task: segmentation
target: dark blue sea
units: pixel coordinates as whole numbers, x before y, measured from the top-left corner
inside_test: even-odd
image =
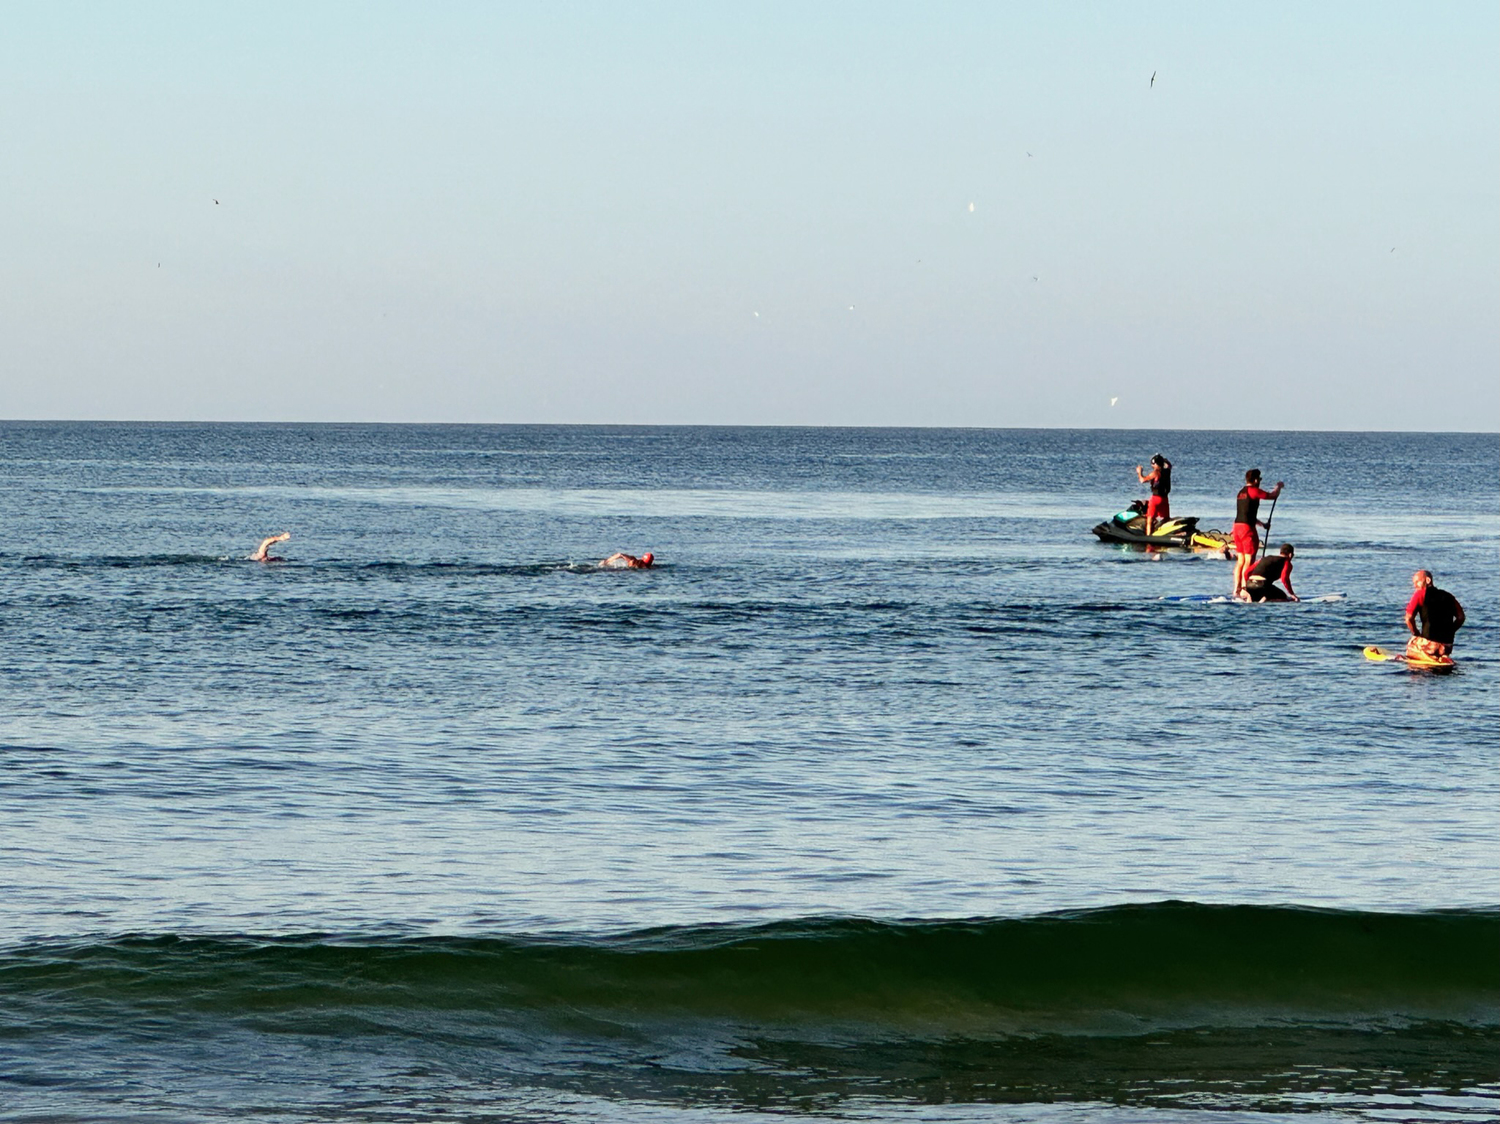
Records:
[[[1495,1119],[1500,1102],[1500,437],[1435,434],[3,423],[0,447],[0,1121],[739,1121],[786,1117],[903,1121],[1262,1120],[1279,1113],[1343,1121]],[[1285,482],[1270,538],[1296,544],[1296,591],[1343,596],[1287,606],[1162,599],[1229,591],[1230,565],[1215,556],[1105,546],[1088,529],[1143,493],[1133,468],[1161,450],[1176,464],[1173,510],[1227,531],[1245,468]],[[1412,570],[1429,567],[1468,610],[1451,673],[1366,661],[1365,644],[1400,650]],[[655,551],[656,569],[614,572],[594,564],[612,551]],[[281,564],[246,560],[260,538],[285,529]]]

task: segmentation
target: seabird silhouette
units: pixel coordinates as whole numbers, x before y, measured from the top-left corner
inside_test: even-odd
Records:
[[[1154,70],[1150,80],[1149,88],[1154,88],[1154,82],[1157,74]]]

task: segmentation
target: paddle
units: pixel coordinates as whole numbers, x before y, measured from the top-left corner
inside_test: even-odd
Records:
[[[1372,646],[1364,647],[1364,655],[1366,659],[1378,662],[1390,661],[1405,662],[1405,656],[1389,652],[1378,646]]]
[[[1274,512],[1277,500],[1273,497],[1265,526],[1265,535],[1261,544],[1260,557],[1264,558],[1269,544],[1271,523],[1274,516]]]

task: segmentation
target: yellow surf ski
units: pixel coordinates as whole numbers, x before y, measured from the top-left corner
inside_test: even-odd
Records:
[[[1364,648],[1364,655],[1367,660],[1378,662],[1399,662],[1417,670],[1449,670],[1457,665],[1450,657],[1442,656],[1438,657],[1391,652],[1378,646],[1371,645]]]

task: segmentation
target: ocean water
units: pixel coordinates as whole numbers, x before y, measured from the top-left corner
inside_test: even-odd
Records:
[[[3,423],[0,447],[0,1121],[709,1121],[799,1115],[858,1120],[1170,1120],[1291,1114],[1378,1121],[1494,1118],[1500,1111],[1500,587],[1500,439],[1494,435],[424,426],[289,426]],[[1229,564],[1213,557],[1105,546],[1088,529],[1141,493],[1132,469],[1160,449],[1176,463],[1173,510],[1227,530],[1245,467],[1287,482],[1270,537],[1296,543],[1296,590],[1341,598],[1291,606],[1161,600],[1228,590]],[[1430,567],[1469,611],[1450,674],[1364,661],[1364,644],[1400,648],[1411,570]],[[652,571],[603,572],[593,563],[616,549],[657,554]],[[285,528],[282,564],[246,560],[259,538]]]

